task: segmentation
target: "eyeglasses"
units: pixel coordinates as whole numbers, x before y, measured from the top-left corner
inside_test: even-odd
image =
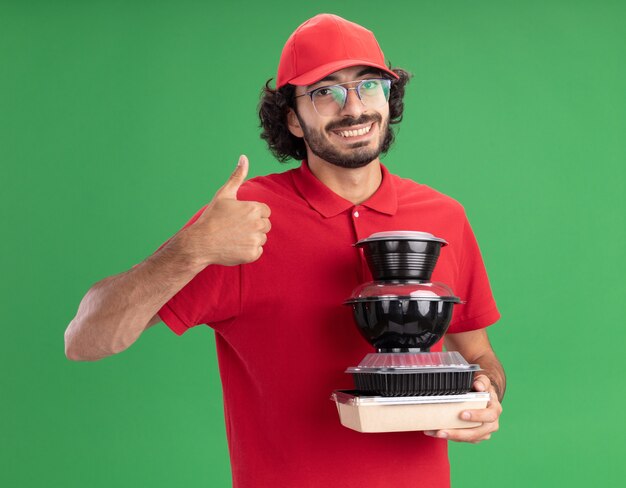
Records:
[[[372,108],[379,108],[385,105],[389,99],[391,80],[387,79],[367,79],[358,81],[355,87],[347,88],[343,85],[348,85],[356,82],[355,81],[342,83],[320,87],[295,97],[296,98],[308,95],[317,113],[322,116],[330,116],[339,114],[344,107],[346,102],[349,90],[355,90],[358,97],[365,107]]]

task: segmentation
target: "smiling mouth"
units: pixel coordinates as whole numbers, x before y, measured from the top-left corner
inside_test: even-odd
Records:
[[[373,125],[373,122],[368,125],[357,129],[336,130],[332,131],[344,138],[350,138],[355,137],[362,136],[370,132]]]

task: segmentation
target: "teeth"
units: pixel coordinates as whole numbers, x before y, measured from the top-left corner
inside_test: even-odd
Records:
[[[370,131],[371,127],[371,125],[357,130],[353,130],[341,131],[338,133],[343,137],[351,137],[358,136],[366,134]]]

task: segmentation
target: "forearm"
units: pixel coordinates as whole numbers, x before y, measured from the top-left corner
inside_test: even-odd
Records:
[[[66,357],[75,360],[95,360],[121,352],[130,346],[141,334],[150,320],[166,302],[190,281],[203,267],[184,252],[186,232],[182,230],[160,250],[130,270],[115,276],[109,277],[95,284],[87,293],[81,302],[76,316],[69,325],[65,334]]]

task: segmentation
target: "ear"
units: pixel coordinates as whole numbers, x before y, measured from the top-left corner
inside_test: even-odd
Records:
[[[290,108],[287,114],[287,123],[289,131],[296,137],[303,139],[304,133],[294,110]]]

